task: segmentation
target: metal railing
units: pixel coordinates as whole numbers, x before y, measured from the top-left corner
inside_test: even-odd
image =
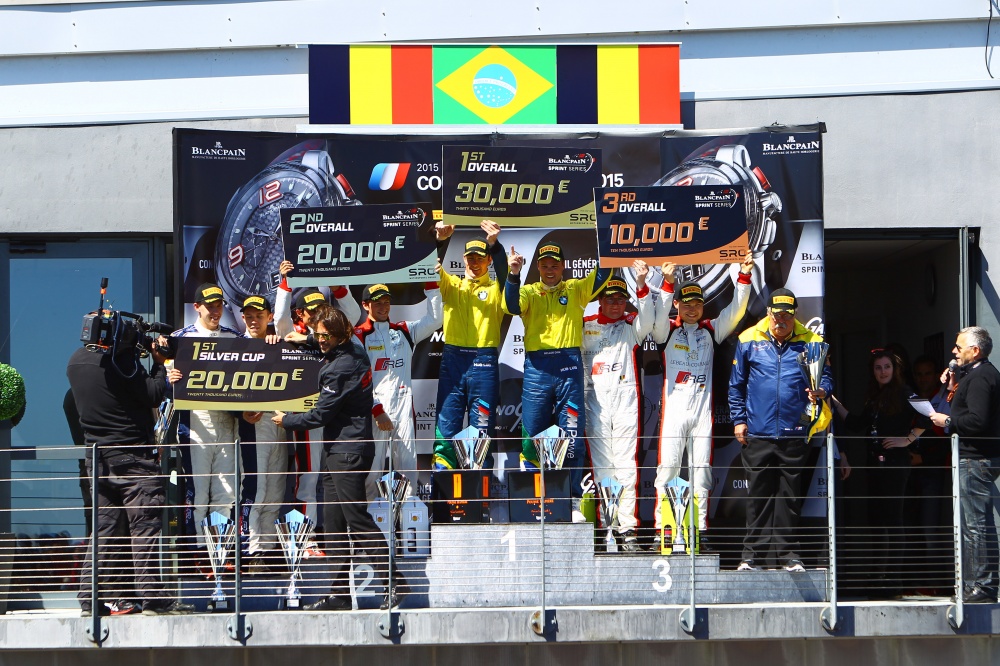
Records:
[[[957,629],[964,620],[961,511],[957,437],[948,442],[950,463],[920,466],[920,484],[899,495],[883,492],[895,471],[854,454],[867,448],[864,438],[816,438],[805,463],[791,469],[800,487],[774,487],[801,512],[792,528],[772,534],[801,546],[793,552],[806,571],[789,571],[785,552],[769,543],[750,571],[737,571],[744,554],[746,525],[738,510],[750,498],[739,451],[724,470],[718,462],[708,512],[709,528],[694,547],[673,537],[697,534],[699,496],[675,517],[671,538],[653,532],[649,515],[654,499],[640,489],[657,475],[654,466],[638,468],[640,524],[636,534],[608,533],[607,515],[588,491],[578,506],[587,523],[573,523],[575,504],[556,470],[504,470],[503,479],[485,472],[440,471],[431,476],[425,453],[419,456],[421,470],[383,468],[411,479],[412,497],[346,502],[328,494],[352,473],[322,470],[316,492],[303,492],[302,479],[315,470],[296,469],[291,442],[242,443],[229,471],[184,467],[185,447],[162,449],[153,476],[164,492],[154,509],[163,528],[153,537],[153,572],[163,594],[142,594],[130,525],[150,505],[130,504],[126,521],[88,541],[81,501],[33,505],[18,489],[26,484],[51,489],[50,497],[68,496],[81,480],[72,472],[0,480],[12,502],[2,509],[17,535],[0,542],[0,562],[10,561],[10,577],[0,580],[0,593],[10,611],[42,607],[56,613],[82,602],[93,611],[87,632],[99,643],[108,633],[105,615],[166,606],[176,600],[194,605],[197,612],[231,613],[227,628],[232,639],[245,642],[253,634],[248,612],[301,608],[332,595],[348,611],[378,610],[379,629],[388,638],[405,630],[399,609],[491,607],[524,608],[533,629],[541,635],[557,629],[555,610],[566,605],[611,606],[660,604],[678,607],[680,627],[691,634],[697,630],[698,607],[718,603],[769,603],[789,601],[816,603],[821,624],[831,633],[839,627],[839,605],[865,599],[902,603],[912,599],[955,598],[947,617]],[[300,560],[280,544],[274,528],[247,524],[254,510],[276,510],[279,523],[301,520],[288,512],[315,513],[315,533],[296,542]],[[190,519],[196,509],[216,507],[218,516],[209,516],[238,535],[225,553]],[[201,508],[192,504],[192,486],[226,481],[237,491],[235,504],[220,511],[212,495]],[[107,523],[98,489],[106,490],[115,471],[99,465],[90,479],[92,524]],[[246,471],[256,447],[279,447],[287,453],[284,469]],[[375,531],[330,532],[330,523],[361,514],[370,515]],[[279,500],[254,490],[279,477],[285,489]],[[81,585],[87,553],[98,565],[90,586]],[[379,610],[386,595],[383,576],[403,602]],[[498,452],[519,452],[520,440],[493,442]],[[372,554],[373,543],[393,554],[387,562]],[[66,522],[71,513],[77,523],[56,533],[51,525]],[[681,477],[696,478],[697,471],[689,460]],[[850,476],[844,477],[846,451],[852,451]],[[288,594],[293,572],[300,599]],[[302,497],[316,496],[315,508],[303,507]],[[676,505],[664,500],[664,521]],[[640,551],[625,543],[635,535]],[[213,543],[219,557],[208,556]]]

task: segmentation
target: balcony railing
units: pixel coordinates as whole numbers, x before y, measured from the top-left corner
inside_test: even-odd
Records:
[[[668,534],[653,530],[651,520],[639,521],[637,550],[607,525],[608,509],[588,491],[579,505],[568,496],[565,477],[556,470],[487,472],[438,472],[429,489],[426,470],[381,470],[411,479],[412,493],[353,504],[372,515],[378,533],[331,532],[331,518],[350,507],[324,496],[322,476],[341,473],[322,470],[315,503],[303,502],[303,484],[318,480],[296,471],[290,442],[244,443],[230,470],[191,469],[182,464],[187,452],[178,445],[160,450],[155,470],[144,479],[163,489],[163,505],[142,504],[111,476],[83,478],[77,473],[4,479],[13,502],[2,510],[15,530],[0,543],[0,598],[6,598],[7,610],[62,614],[83,604],[93,610],[84,630],[97,642],[107,635],[108,615],[131,613],[177,601],[194,605],[195,612],[229,616],[226,629],[235,640],[250,637],[253,612],[295,612],[332,594],[347,604],[340,613],[376,612],[378,631],[388,638],[401,631],[402,614],[428,609],[526,609],[532,630],[541,637],[556,629],[555,611],[570,607],[618,608],[660,606],[677,608],[676,621],[685,633],[697,633],[701,609],[726,604],[806,603],[826,631],[837,632],[843,603],[866,599],[904,603],[908,599],[936,599],[947,604],[947,621],[957,630],[964,622],[957,437],[950,438],[950,462],[897,469],[852,459],[849,474],[832,436],[815,441],[811,462],[786,479],[776,477],[773,495],[787,495],[794,513],[806,509],[781,536],[795,544],[805,571],[790,570],[783,553],[765,548],[750,571],[739,571],[746,528],[738,509],[748,500],[738,458],[731,464],[725,488],[715,487],[708,508],[709,530],[699,533],[697,510],[678,511]],[[144,579],[135,559],[143,543],[134,534],[152,514],[162,526],[150,539],[152,579]],[[194,481],[235,491],[238,505],[192,504]],[[279,471],[243,469],[253,449],[281,448]],[[86,536],[84,518],[105,526],[116,517],[99,505],[114,492],[126,507],[96,541]],[[25,486],[37,497],[67,497],[67,488],[82,487],[98,502],[98,509],[81,507],[87,498],[59,503],[23,500]],[[84,563],[97,550],[103,551],[90,585],[82,584]],[[399,591],[400,605],[380,610],[386,592],[381,577]],[[48,456],[83,457],[83,448],[44,447]],[[394,555],[388,564],[370,550],[384,542]],[[839,449],[866,447],[865,441],[838,437]],[[197,512],[216,525],[211,534],[191,520]],[[900,488],[898,476],[910,472],[909,490],[893,494],[886,489]],[[72,514],[80,527],[53,531]],[[666,523],[680,503],[663,502]],[[653,479],[656,469],[639,469],[639,482]],[[257,492],[278,479],[279,495]],[[695,479],[698,472],[689,465],[680,476]],[[577,508],[586,522],[572,522]],[[227,528],[234,535],[228,547],[224,538]],[[653,501],[640,492],[640,506]],[[348,574],[335,576],[339,562]],[[278,518],[260,521],[261,512]],[[143,595],[151,586],[163,592]]]

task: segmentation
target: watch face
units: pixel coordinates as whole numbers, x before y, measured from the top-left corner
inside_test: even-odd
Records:
[[[284,163],[266,169],[237,193],[229,205],[224,223],[220,229],[216,251],[216,272],[221,286],[232,303],[239,303],[250,295],[267,295],[274,291],[280,282],[279,266],[284,256],[280,225],[280,210],[284,208],[318,207],[342,204],[342,200],[328,175],[295,163]]]

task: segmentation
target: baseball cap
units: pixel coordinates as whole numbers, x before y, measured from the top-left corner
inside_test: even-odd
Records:
[[[486,242],[480,239],[474,239],[467,242],[465,245],[464,255],[476,254],[484,256],[488,255],[488,247]]]
[[[195,299],[195,303],[211,303],[217,301],[223,300],[224,294],[221,288],[217,285],[213,283],[204,283],[196,289]]]
[[[316,288],[308,288],[299,294],[295,301],[294,309],[307,309],[311,310],[321,305],[326,304],[326,299],[322,292]]]
[[[704,302],[704,296],[702,287],[698,282],[692,281],[687,281],[680,284],[675,293],[675,300],[686,303],[697,300]]]
[[[782,310],[794,313],[797,307],[797,301],[793,292],[787,289],[782,288],[772,292],[767,306],[773,310]]]
[[[270,304],[267,299],[261,296],[248,296],[243,302],[241,309],[242,312],[250,308],[266,311],[271,311],[272,309]]]
[[[628,295],[628,290],[627,285],[622,279],[614,278],[609,280],[601,294],[604,295],[615,293],[619,293]]]
[[[556,244],[545,244],[539,250],[537,259],[540,260],[544,258],[553,258],[559,261],[564,260],[563,251],[560,245]]]
[[[366,301],[377,300],[386,296],[391,296],[389,289],[385,284],[374,284],[365,288],[362,293],[361,301]]]

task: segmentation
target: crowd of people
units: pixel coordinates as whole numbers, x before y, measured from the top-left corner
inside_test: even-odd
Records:
[[[438,263],[438,282],[425,284],[427,312],[417,321],[391,319],[392,292],[386,284],[368,285],[358,307],[348,289],[302,291],[295,299],[283,278],[274,306],[258,295],[241,303],[245,334],[220,325],[224,295],[216,284],[201,285],[196,296],[197,321],[173,336],[258,338],[313,346],[324,355],[316,405],[306,413],[191,410],[182,429],[193,481],[195,525],[213,510],[228,516],[235,506],[242,482],[234,477],[237,431],[256,442],[257,481],[249,521],[251,567],[266,569],[278,552],[274,526],[289,469],[286,439],[295,443],[295,496],[317,520],[317,483],[322,486],[324,542],[307,544],[308,553],[328,557],[333,573],[330,594],[307,609],[351,609],[348,574],[351,559],[365,553],[383,580],[394,557],[367,509],[390,454],[395,468],[411,476],[417,469],[411,370],[415,345],[443,326],[444,344],[438,387],[433,472],[442,474],[459,466],[452,439],[468,424],[495,438],[499,400],[499,349],[503,316],[519,316],[524,326],[521,467],[530,470],[540,464],[532,438],[557,425],[569,442],[565,465],[570,470],[573,520],[583,522],[584,468],[598,481],[611,477],[623,486],[616,537],[625,552],[640,552],[638,497],[643,342],[651,335],[662,354],[664,373],[657,447],[655,529],[663,525],[665,487],[680,475],[685,454],[693,461],[692,486],[704,551],[710,548],[709,500],[713,443],[712,372],[716,345],[739,332],[729,383],[729,412],[747,476],[746,529],[738,571],[752,571],[774,562],[795,574],[805,571],[797,535],[810,437],[825,426],[830,404],[849,429],[861,431],[872,441],[867,451],[871,571],[890,587],[903,587],[888,555],[904,522],[903,502],[916,454],[929,472],[943,469],[942,448],[923,435],[957,432],[962,439],[960,466],[968,602],[997,599],[996,537],[989,498],[1000,448],[1000,378],[988,359],[993,344],[984,328],[962,329],[955,344],[956,367],[936,378],[917,362],[918,386],[933,407],[922,414],[914,408],[899,357],[885,349],[871,353],[871,383],[861,412],[850,412],[834,395],[830,362],[812,385],[800,370],[798,356],[823,338],[796,319],[797,297],[785,288],[766,295],[766,317],[740,331],[747,309],[754,261],[750,255],[733,272],[733,298],[714,319],[704,318],[705,295],[697,282],[677,282],[674,264],[663,265],[663,286],[656,295],[647,283],[648,265],[634,261],[634,302],[628,284],[607,269],[595,269],[581,279],[563,279],[567,256],[558,243],[541,244],[534,259],[540,280],[524,285],[520,279],[527,258],[500,245],[500,226],[484,220],[484,236],[464,243],[464,276],[451,275]],[[68,370],[86,441],[97,444],[109,474],[99,489],[109,508],[99,516],[97,534],[112,533],[121,510],[127,512],[144,612],[187,612],[186,604],[166,600],[151,570],[151,539],[160,531],[157,494],[153,458],[121,457],[120,445],[148,446],[152,440],[148,413],[172,383],[184,379],[180,370],[156,365],[153,375],[108,384],[104,404],[81,378],[102,365],[108,350],[83,348],[74,355]],[[381,604],[390,609],[408,592],[399,576]],[[945,492],[947,480],[935,472],[917,479],[932,492]],[[439,223],[435,231],[442,252],[455,229]],[[928,521],[941,519],[930,502],[921,509]],[[585,307],[597,298],[599,313],[585,317]],[[90,610],[89,586],[80,595],[84,610]],[[287,260],[279,268],[284,279],[295,267]]]

